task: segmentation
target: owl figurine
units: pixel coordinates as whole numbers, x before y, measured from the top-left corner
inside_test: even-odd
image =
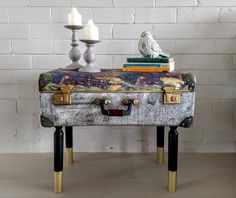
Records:
[[[154,39],[151,33],[147,31],[143,31],[141,35],[138,46],[139,52],[145,57],[147,57],[154,58],[159,56],[164,57],[169,57],[170,55],[166,53],[163,52],[159,45]]]

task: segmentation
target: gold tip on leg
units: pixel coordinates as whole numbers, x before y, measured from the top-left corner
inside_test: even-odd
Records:
[[[171,192],[176,192],[177,180],[177,171],[168,171],[168,191]]]
[[[73,162],[73,148],[66,148],[66,163],[68,164],[72,164]]]
[[[62,181],[63,183],[62,178],[62,174],[63,176],[62,171],[58,172],[55,172],[54,170],[54,192],[58,193],[62,192]]]
[[[157,163],[161,165],[165,164],[164,163],[164,147],[157,147],[156,157],[157,159]]]

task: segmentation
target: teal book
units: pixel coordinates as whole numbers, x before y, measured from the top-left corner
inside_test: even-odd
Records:
[[[127,58],[127,62],[129,63],[133,62],[131,63],[169,63],[174,62],[174,58],[161,58],[163,57],[152,58],[140,57],[142,58],[135,57],[137,58],[133,57],[135,58]]]
[[[153,67],[160,67],[163,65],[159,63],[124,63],[123,66],[126,67],[138,67],[139,66],[144,67],[144,66],[148,67],[152,66]]]

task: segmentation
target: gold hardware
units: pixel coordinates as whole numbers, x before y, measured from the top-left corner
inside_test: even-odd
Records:
[[[176,192],[177,178],[177,171],[168,171],[168,191],[171,192]]]
[[[94,104],[98,105],[102,104],[102,103],[107,105],[112,103],[111,102],[109,99],[97,99],[99,98],[95,99]]]
[[[123,102],[124,105],[128,105],[130,100],[132,100],[132,104],[134,105],[138,105],[139,104],[139,100],[137,99],[124,99]]]
[[[63,171],[58,172],[54,171],[54,192],[58,193],[62,192],[62,183],[63,181],[62,180],[62,175],[63,177],[62,172]]]
[[[73,87],[72,85],[63,85],[60,87],[60,91],[62,92],[58,93],[55,93],[53,96],[53,104],[56,105],[67,105],[71,104],[72,99],[70,93]]]
[[[133,102],[134,105],[138,105],[139,104],[139,100],[138,99],[134,99]]]
[[[156,153],[157,157],[156,155],[157,158],[157,162],[158,164],[163,165],[164,163],[164,147],[157,147],[157,152]]]
[[[72,164],[73,162],[73,148],[66,148],[66,164]]]
[[[112,103],[111,102],[109,99],[105,99],[104,103],[107,105]]]
[[[163,88],[164,92],[164,96],[163,103],[166,104],[180,104],[181,102],[181,96],[179,92],[175,92],[175,88],[173,87],[165,87]]]

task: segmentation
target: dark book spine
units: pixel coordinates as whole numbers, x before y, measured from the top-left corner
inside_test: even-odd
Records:
[[[127,62],[130,63],[130,62],[137,63],[141,62],[142,63],[169,63],[174,61],[173,58],[127,58]]]

